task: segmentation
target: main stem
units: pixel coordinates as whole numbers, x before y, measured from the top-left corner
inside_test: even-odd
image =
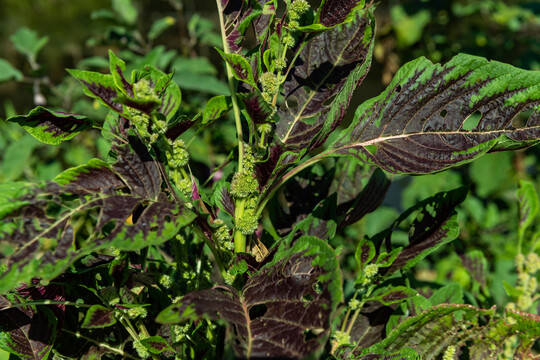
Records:
[[[234,82],[233,72],[229,64],[225,61],[228,82],[232,103],[233,111],[235,119],[238,142],[238,173],[243,171],[244,154],[243,143],[243,137],[240,113]],[[231,53],[227,42],[225,24],[223,16],[223,10],[220,0],[216,0],[220,23],[221,34],[224,54]],[[245,252],[246,248],[246,236],[237,229],[235,229],[234,234],[235,252]],[[244,209],[244,199],[237,199],[235,202],[236,209],[235,214],[235,220],[237,223],[243,215]]]

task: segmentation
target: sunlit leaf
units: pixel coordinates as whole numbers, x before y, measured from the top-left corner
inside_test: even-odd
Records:
[[[354,121],[331,145],[327,155],[351,155],[363,162],[372,163],[387,171],[397,173],[431,173],[466,163],[489,151],[513,150],[537,144],[540,134],[540,76],[538,72],[518,69],[508,65],[478,57],[460,54],[443,66],[433,64],[422,57],[405,65],[400,69],[386,90],[380,95],[362,104],[356,111]],[[515,120],[520,113],[533,109],[526,123],[521,124]]]
[[[75,136],[83,131],[94,127],[94,122],[85,116],[49,110],[43,107],[39,106],[30,111],[28,115],[9,118],[8,121],[17,123],[38,140],[44,143],[52,145],[58,145],[64,141],[70,140]]]

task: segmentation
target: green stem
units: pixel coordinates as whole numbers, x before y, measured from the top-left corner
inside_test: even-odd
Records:
[[[138,358],[134,357],[120,349],[114,347],[105,343],[96,341],[96,340],[90,338],[83,335],[78,332],[73,332],[63,328],[62,331],[72,335],[78,338],[81,338],[95,344],[99,347],[102,347],[120,355],[126,358],[133,359],[137,360]]]
[[[246,237],[239,229],[235,229],[234,236],[235,252],[246,252]],[[236,199],[235,210],[235,219],[238,226],[238,221],[243,217],[245,208],[245,199]]]
[[[244,155],[243,148],[243,136],[241,122],[240,111],[236,94],[234,83],[234,79],[231,67],[226,61],[225,63],[227,72],[227,76],[229,88],[231,96],[233,110],[235,119],[238,141],[239,160],[238,169],[240,173],[243,169],[243,159]],[[221,33],[224,54],[231,53],[227,42],[223,14],[223,10],[224,10],[221,6],[221,0],[216,0],[216,5],[217,3],[219,17]]]
[[[11,303],[10,305],[3,307],[0,308],[0,311],[6,310],[8,309],[27,306],[42,305],[63,305],[89,308],[93,306],[94,305],[75,303],[77,302],[65,301],[42,300],[35,300],[37,301],[32,301],[24,303]]]
[[[243,143],[243,136],[240,113],[240,110],[234,84],[234,79],[231,67],[226,61],[226,66],[228,83],[231,96],[232,104],[236,127],[238,142],[238,173],[243,171],[244,154]],[[218,10],[223,48],[224,53],[228,54],[230,51],[226,37],[226,32],[224,24],[223,11],[220,0],[216,0]],[[235,250],[237,252],[245,252],[246,246],[246,236],[236,229],[234,234]],[[240,205],[241,200],[237,200],[235,206],[242,209],[239,214],[243,214],[243,206]],[[239,218],[235,215],[236,220],[237,222]]]
[[[362,298],[350,321],[346,331],[346,332],[349,336],[351,332],[354,324],[363,307],[365,304],[367,298],[369,298],[375,287],[375,286],[371,285],[366,292],[362,297]]]

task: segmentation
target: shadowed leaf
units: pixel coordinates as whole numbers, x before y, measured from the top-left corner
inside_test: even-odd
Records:
[[[159,354],[167,350],[172,350],[172,349],[168,344],[165,339],[159,336],[152,336],[141,340],[141,342],[148,351],[154,354]]]
[[[87,164],[68,169],[55,177],[53,181],[64,188],[64,191],[77,194],[101,193],[105,194],[112,193],[118,189],[127,186],[112,170],[108,164],[98,159],[92,159]]]
[[[115,145],[111,148],[117,152],[117,160],[112,167],[126,183],[134,195],[145,198],[151,199],[156,197],[161,190],[162,178],[156,161],[151,157],[146,148],[138,139],[130,138],[132,145]]]
[[[0,311],[0,332],[3,336],[0,337],[0,347],[7,349],[13,354],[22,359],[36,360],[47,359],[51,351],[57,333],[56,328],[57,324],[57,320],[51,311],[47,308],[40,308],[38,313],[29,306],[24,306]],[[20,303],[20,300],[13,298],[12,303]]]
[[[91,329],[96,328],[102,328],[114,325],[117,321],[114,315],[114,310],[105,307],[100,305],[93,305],[87,312],[85,317],[81,326],[83,328]]]

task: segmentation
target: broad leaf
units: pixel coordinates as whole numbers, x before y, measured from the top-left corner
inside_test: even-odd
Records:
[[[207,125],[211,124],[211,123],[224,115],[228,111],[232,108],[231,98],[223,95],[219,95],[221,96],[216,96],[211,98],[208,102],[205,108],[202,119],[202,124]]]
[[[23,79],[24,75],[17,69],[10,64],[7,60],[0,58],[0,82],[10,81],[11,79],[19,81]]]
[[[112,149],[117,152],[117,162],[113,164],[113,168],[127,184],[134,195],[151,199],[155,198],[161,190],[162,180],[158,163],[151,157],[146,148],[138,139],[131,138],[132,146],[128,145],[114,145]]]
[[[31,62],[35,62],[37,56],[40,51],[48,42],[49,38],[46,36],[40,38],[37,32],[34,31],[25,27],[22,27],[14,34],[9,38],[17,50],[22,54],[29,58]]]
[[[284,85],[286,99],[294,98],[297,104],[296,108],[279,111],[280,119],[277,125],[276,133],[280,141],[290,147],[301,148],[311,144],[315,147],[321,144],[326,138],[341,122],[347,110],[350,100],[357,85],[361,83],[368,71],[371,63],[371,58],[374,36],[374,21],[371,9],[358,7],[351,15],[355,20],[340,25],[317,36],[310,40],[302,50],[295,64]],[[325,46],[332,43],[332,47]]]
[[[52,145],[58,145],[63,142],[71,139],[78,134],[83,131],[94,127],[94,123],[85,116],[49,110],[43,107],[39,106],[30,111],[28,115],[9,118],[8,121],[15,122],[25,129],[29,133],[41,142]]]
[[[64,190],[69,193],[79,194],[102,193],[104,194],[113,193],[118,189],[126,185],[111,168],[108,164],[98,159],[92,159],[87,164],[68,169],[55,177],[52,181],[63,187]]]
[[[60,183],[50,183],[42,188],[34,188],[29,191],[15,189],[13,195],[18,194],[23,197],[13,203],[17,206],[2,207],[5,226],[1,228],[2,247],[0,247],[2,262],[8,266],[6,271],[1,274],[0,293],[15,287],[21,282],[26,282],[35,277],[50,280],[62,273],[76,260],[92,252],[113,246],[121,250],[137,250],[153,244],[161,244],[175,235],[180,228],[190,223],[196,217],[184,205],[173,202],[161,190],[160,170],[145,148],[134,143],[133,148],[127,144],[115,147],[118,161],[110,168],[102,162],[95,160],[86,165],[68,170],[57,178]],[[78,231],[72,225],[81,220],[88,224],[87,231]],[[126,188],[132,192],[126,194]],[[64,196],[70,192],[73,196]]]
[[[106,106],[119,113],[123,113],[123,108],[121,104],[115,102],[116,98],[120,95],[120,93],[116,86],[115,80],[113,75],[99,73],[95,72],[71,69],[72,70],[66,70],[83,85],[83,90],[86,95],[99,100]]]
[[[17,356],[22,359],[37,360],[48,359],[50,353],[57,333],[56,328],[57,324],[57,320],[51,311],[45,307],[41,307],[37,312],[30,306],[23,306],[0,311],[0,348],[4,349]],[[13,297],[13,302],[18,303],[21,301]]]
[[[459,54],[444,66],[433,64],[424,58],[420,58],[403,66],[383,93],[361,105],[357,110],[353,122],[332,143],[326,155],[351,155],[363,162],[372,163],[389,172],[422,174],[439,171],[468,162],[489,151],[513,150],[538,143],[540,136],[540,73],[536,71],[526,71],[504,64],[475,56]],[[533,110],[528,119],[523,125],[517,121],[519,114],[528,110]]]
[[[166,341],[166,340],[159,336],[153,336],[140,340],[143,345],[150,353],[155,354],[159,354],[167,350],[171,351],[173,350]]]
[[[211,289],[193,292],[183,297],[180,303],[173,305],[162,312],[157,320],[163,322],[174,323],[197,317],[205,316],[211,319],[222,319],[235,329],[236,338],[233,344],[237,356],[248,358],[293,358],[302,359],[322,348],[329,332],[331,316],[338,303],[342,300],[341,277],[334,251],[323,241],[312,237],[302,237],[289,249],[284,243],[273,259],[249,279],[240,294],[232,288],[219,286]]]
[[[262,10],[260,4],[255,1],[245,1],[223,0],[219,0],[218,5],[218,11],[222,13],[225,19],[224,20],[223,28],[228,30],[225,35],[227,44],[229,50],[235,53],[240,53],[242,49],[242,44],[245,33],[250,24],[262,14]]]
[[[81,327],[90,329],[107,327],[116,324],[116,319],[114,315],[114,309],[110,309],[100,305],[93,305],[87,312],[82,324]]]

